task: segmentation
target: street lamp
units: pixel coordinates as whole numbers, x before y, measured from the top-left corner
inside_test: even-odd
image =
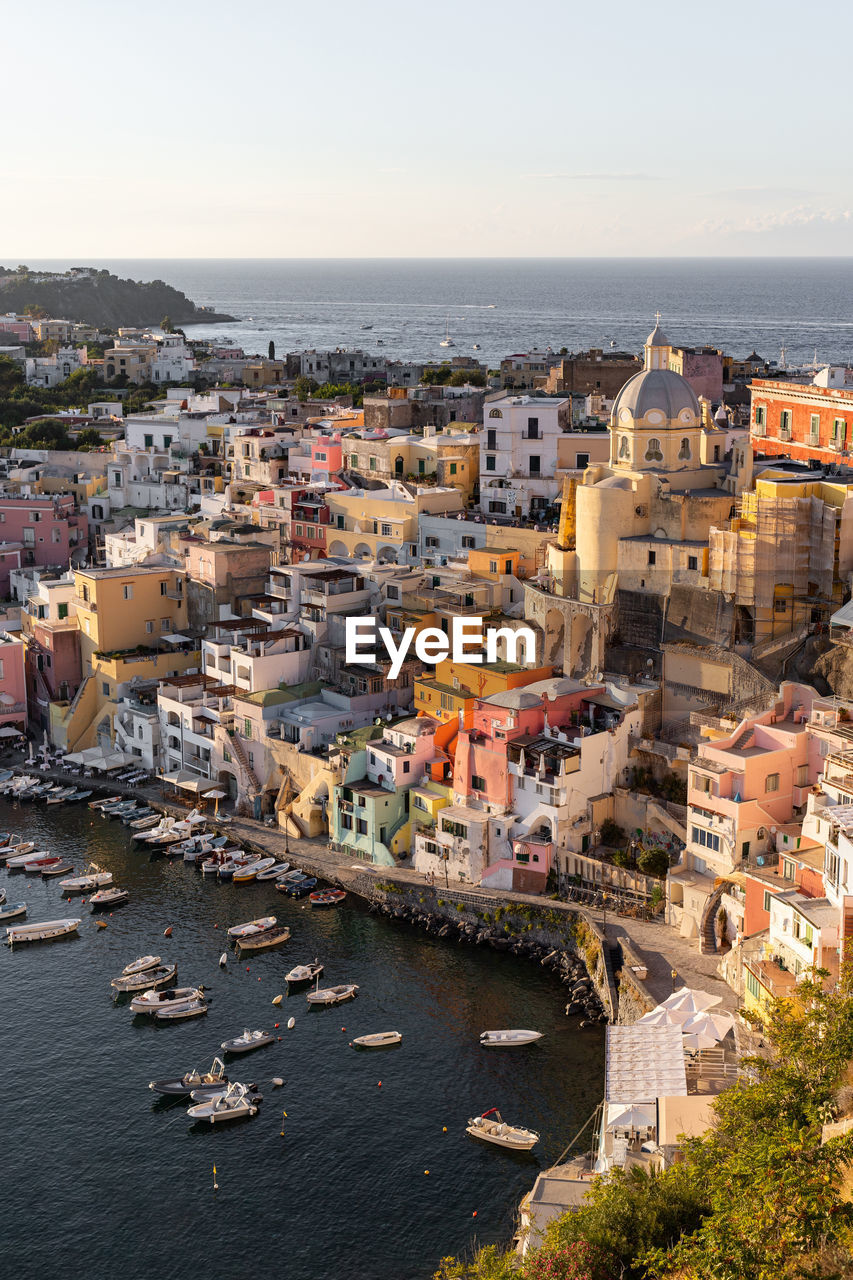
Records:
[[[442,855],[442,859],[444,863],[444,872],[445,876],[446,888],[449,889],[449,883],[447,865],[449,858],[449,854],[446,850]]]
[[[678,974],[673,968],[671,971],[672,989],[672,995],[675,991],[675,984]]]

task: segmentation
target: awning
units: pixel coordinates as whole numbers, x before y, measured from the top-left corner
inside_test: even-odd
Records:
[[[172,644],[191,644],[196,643],[189,637],[180,633],[167,633],[161,635],[161,639],[166,642]]]
[[[91,767],[97,771],[102,772],[109,772],[124,768],[134,763],[140,763],[139,759],[134,757],[128,756],[121,752],[112,752],[110,753],[105,753],[100,759],[91,761]]]
[[[629,1026],[609,1025],[606,1030],[605,1099],[609,1103],[637,1104],[652,1103],[660,1095],[687,1096],[687,1086],[682,1035],[679,1027],[660,1027],[635,1024]]]
[[[14,728],[10,726],[5,726],[0,729],[0,738],[6,738],[22,736],[23,732],[22,730]]]
[[[180,770],[174,773],[163,776],[162,781],[183,790],[196,793],[203,787],[210,785],[211,779],[202,777],[187,770]]]

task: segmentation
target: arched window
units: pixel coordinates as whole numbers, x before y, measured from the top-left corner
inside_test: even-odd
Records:
[[[680,449],[678,455],[679,460],[689,460],[691,456],[690,442],[688,437],[684,437],[681,441]]]
[[[623,435],[619,439],[618,458],[628,458],[629,454],[629,444],[628,437]]]
[[[662,455],[660,440],[656,438],[650,438],[648,442],[645,457],[647,461],[663,461],[663,453]]]
[[[492,409],[489,413],[489,418],[502,418],[502,412],[498,409]]]

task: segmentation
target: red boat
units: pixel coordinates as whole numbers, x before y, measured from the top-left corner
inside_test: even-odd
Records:
[[[52,857],[51,856],[35,859],[34,861],[25,863],[23,868],[26,873],[42,872],[49,870],[53,867],[62,865],[62,857]]]
[[[339,905],[345,899],[346,895],[344,891],[337,889],[316,891],[309,894],[309,902],[312,907],[330,907]]]

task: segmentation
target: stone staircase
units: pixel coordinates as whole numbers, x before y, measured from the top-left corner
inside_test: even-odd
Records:
[[[703,912],[700,925],[700,953],[704,955],[717,954],[717,946],[715,926],[716,916],[723,895],[728,885],[724,882],[715,889],[706,902]]]
[[[249,781],[254,792],[257,793],[261,791],[261,784],[249,761],[247,753],[237,732],[235,731],[228,738],[228,743],[243,772]]]

